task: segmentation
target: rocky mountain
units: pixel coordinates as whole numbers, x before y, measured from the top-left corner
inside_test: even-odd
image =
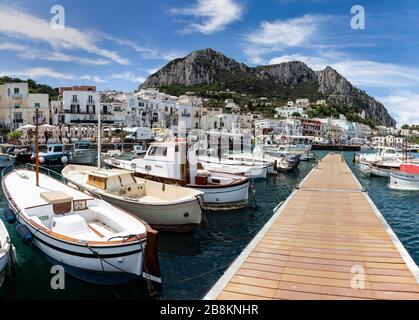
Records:
[[[185,91],[193,91],[198,88],[210,90],[223,90],[227,89],[242,93],[250,93],[256,96],[274,97],[285,100],[293,100],[297,98],[308,98],[312,100],[325,99],[330,103],[350,108],[360,113],[364,110],[367,117],[383,125],[390,126],[395,126],[396,122],[389,114],[384,105],[374,99],[363,91],[355,87],[346,79],[330,66],[321,71],[314,71],[302,62],[296,61],[266,66],[250,67],[211,49],[205,49],[192,52],[186,57],[174,60],[155,73],[149,76],[139,88],[159,88],[164,91],[173,88],[181,88]]]

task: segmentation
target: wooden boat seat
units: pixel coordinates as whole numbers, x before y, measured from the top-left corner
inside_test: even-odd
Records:
[[[40,194],[41,198],[48,202],[50,204],[52,204],[53,208],[55,214],[63,214],[71,212],[72,208],[72,205],[73,197],[72,197],[61,191],[54,191],[50,192],[41,192]]]
[[[72,197],[61,191],[53,191],[49,192],[44,192],[40,193],[40,196],[46,201],[51,204],[56,204],[69,202],[73,201],[73,197]]]

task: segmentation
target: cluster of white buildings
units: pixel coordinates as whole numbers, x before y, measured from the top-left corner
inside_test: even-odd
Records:
[[[101,122],[116,127],[140,127],[174,129],[181,127],[186,130],[201,129],[205,131],[221,130],[232,133],[254,130],[260,134],[274,133],[284,136],[308,136],[317,142],[347,143],[354,139],[363,139],[370,140],[377,145],[398,146],[403,143],[403,136],[412,134],[411,130],[390,128],[378,126],[373,133],[369,126],[349,121],[342,115],[337,119],[332,118],[318,119],[308,119],[307,112],[310,107],[310,101],[306,99],[299,99],[295,101],[289,101],[286,106],[276,108],[276,119],[263,119],[260,115],[241,112],[240,107],[231,99],[225,100],[224,107],[205,107],[203,98],[187,95],[177,97],[160,92],[156,89],[148,89],[133,93],[125,93],[112,91],[106,92],[98,92],[95,86],[79,86],[59,88],[59,98],[49,102],[48,94],[29,94],[28,83],[22,83],[0,84],[0,127],[11,129],[16,129],[24,125],[35,123],[35,105],[39,106],[40,122],[55,125],[95,125],[98,121],[98,110],[101,114]],[[326,105],[326,101],[320,99],[314,105]]]
[[[252,127],[253,114],[239,114],[240,109],[230,100],[226,100],[226,108],[213,108],[204,107],[202,98],[187,95],[178,97],[166,94],[154,89],[141,90],[135,93],[105,92],[97,93],[95,87],[86,87],[60,88],[60,95],[58,100],[52,102],[53,114],[53,125],[64,124],[92,124],[97,123],[97,112],[96,108],[100,108],[102,122],[110,124],[116,127],[135,127],[168,128],[176,127],[180,125],[189,130],[194,129],[210,130],[223,128],[229,131],[238,126],[243,129]],[[224,109],[231,111],[225,114]]]

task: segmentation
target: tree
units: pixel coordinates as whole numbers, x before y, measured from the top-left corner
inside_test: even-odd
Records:
[[[8,140],[14,140],[18,139],[22,136],[22,132],[18,131],[11,131],[13,132],[9,132],[7,135]]]
[[[293,117],[302,117],[302,115],[298,112],[294,112],[290,115]]]

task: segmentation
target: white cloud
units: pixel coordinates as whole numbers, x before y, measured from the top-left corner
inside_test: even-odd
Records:
[[[393,115],[397,118],[399,126],[406,124],[419,124],[419,114],[418,109],[419,93],[415,93],[408,91],[401,91],[391,95],[379,98],[386,106]]]
[[[113,79],[114,79],[127,81],[132,82],[139,84],[144,82],[147,79],[143,78],[145,77],[137,76],[131,72],[124,72],[122,73],[114,74],[109,77]]]
[[[198,21],[189,23],[188,27],[183,31],[186,33],[199,32],[205,34],[210,34],[224,30],[226,26],[240,19],[244,13],[244,7],[235,0],[197,0],[196,3],[189,7],[172,9],[173,14],[192,17]]]
[[[306,15],[304,16],[287,20],[278,20],[273,22],[263,21],[261,24],[259,29],[247,35],[246,38],[250,43],[257,44],[263,46],[272,47],[278,49],[290,47],[302,46],[306,42],[310,40],[317,30],[319,21],[320,20],[318,16]]]
[[[182,52],[174,49],[164,50],[150,47],[140,46],[136,42],[129,40],[119,38],[104,34],[99,35],[108,40],[113,41],[122,46],[127,46],[131,48],[137,52],[144,59],[150,59],[165,60],[167,61],[184,56],[185,54]]]
[[[417,68],[403,66],[394,64],[374,62],[375,61],[363,61],[348,60],[334,63],[331,66],[346,77],[350,81],[354,84],[363,86],[385,88],[392,88],[415,87],[419,86],[419,69]]]
[[[17,52],[18,57],[31,60],[43,60],[59,62],[67,62],[78,63],[84,65],[106,65],[110,63],[110,61],[105,59],[94,59],[82,57],[79,57],[55,51],[39,50],[26,45],[10,42],[4,42],[0,44],[0,51],[12,51]]]
[[[129,61],[121,57],[118,53],[99,47],[93,34],[67,26],[64,30],[56,30],[52,29],[48,21],[36,17],[4,6],[0,6],[0,32],[6,36],[21,39],[27,39],[35,41],[45,42],[52,46],[55,50],[59,49],[68,50],[79,50],[105,58],[124,65],[128,65]]]
[[[305,16],[286,20],[277,20],[272,22],[266,21],[261,22],[259,29],[246,35],[245,34],[246,46],[245,51],[251,63],[259,64],[265,62],[262,56],[269,53],[282,51],[288,48],[302,47],[306,47],[310,46],[313,38],[318,35],[320,23],[328,18],[326,16],[316,15],[303,15]]]
[[[4,76],[9,76],[24,77],[34,79],[45,78],[45,77],[58,79],[61,80],[76,80],[77,78],[75,76],[55,71],[55,70],[48,68],[33,68],[24,70],[19,71],[15,71],[3,72],[0,74]]]
[[[54,78],[53,79],[61,80],[78,81],[83,80],[92,81],[96,83],[104,83],[108,81],[98,76],[94,76],[86,75],[80,76],[59,72],[50,68],[31,68],[27,69],[18,71],[10,71],[0,72],[0,76],[7,76],[24,78],[29,79]]]

